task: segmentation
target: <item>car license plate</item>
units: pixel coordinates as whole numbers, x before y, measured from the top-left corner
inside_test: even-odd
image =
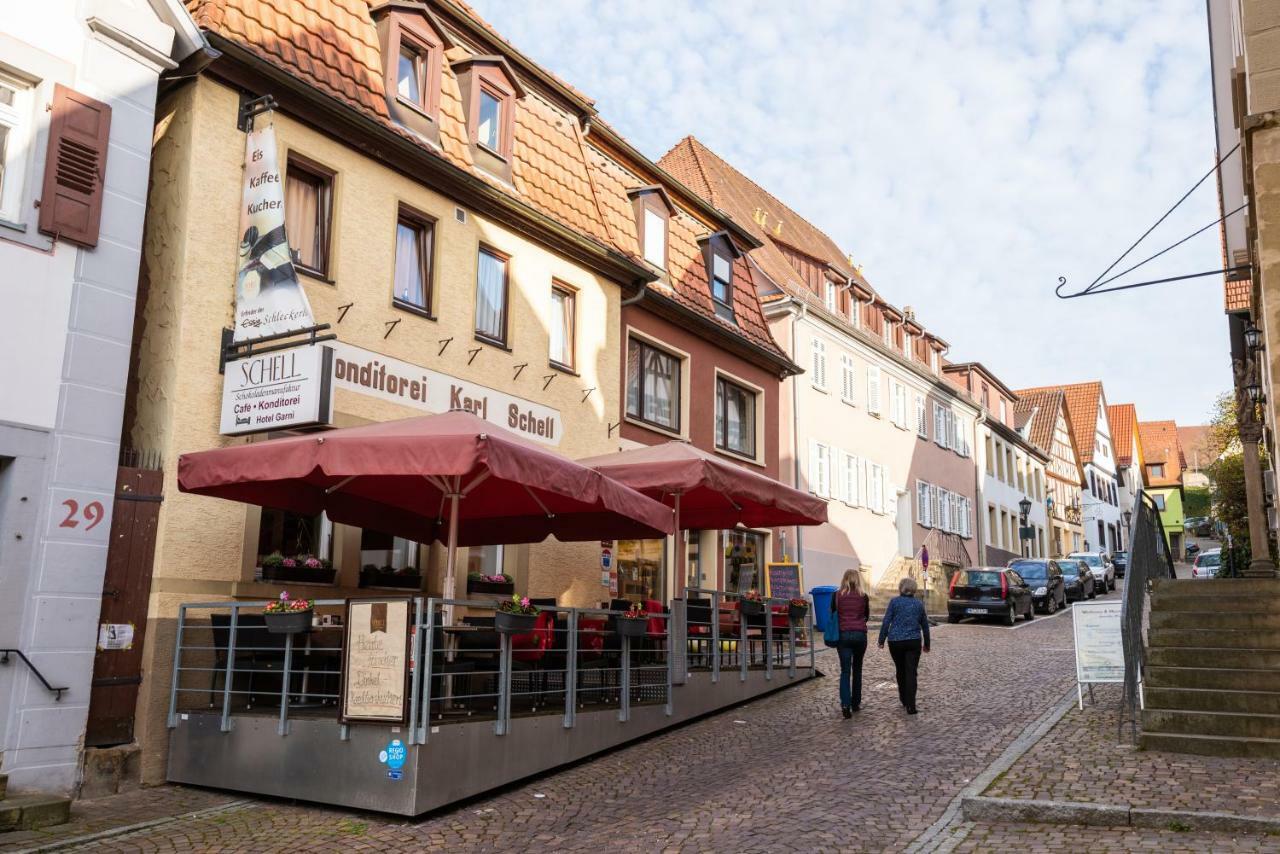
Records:
[[[982,608],[967,608],[965,613],[972,614],[987,614],[989,609]]]

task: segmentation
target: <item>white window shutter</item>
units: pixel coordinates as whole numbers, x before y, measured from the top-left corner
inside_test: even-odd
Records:
[[[817,387],[825,390],[827,387],[825,365],[825,342],[816,337],[811,340],[812,364],[812,383]]]
[[[814,440],[810,438],[809,445],[809,454],[808,487],[810,492],[821,496],[820,485],[821,466],[819,456],[819,444]]]
[[[940,500],[939,491],[936,485],[929,484],[930,517],[933,527],[941,528],[940,507]]]
[[[881,408],[880,398],[881,396],[881,379],[879,366],[869,366],[867,375],[868,391],[867,403],[869,411],[876,414],[880,414]]]
[[[883,490],[882,507],[886,513],[891,512],[896,512],[897,501],[896,490],[893,486],[890,471],[887,466],[882,468],[882,482]]]
[[[832,474],[834,449],[827,447],[823,456],[823,478],[824,494],[829,498],[836,498],[836,490],[832,481]]]
[[[841,359],[842,380],[841,391],[842,400],[851,404],[855,403],[855,366],[853,358],[847,354],[842,354]]]
[[[925,400],[922,395],[917,394],[915,398],[916,408],[916,427],[918,435],[924,438],[928,439],[928,429]]]
[[[870,510],[874,510],[874,502],[872,497],[871,484],[871,464],[869,460],[863,458],[859,467],[858,475],[861,486],[860,493],[863,506]]]
[[[836,449],[833,454],[836,459],[834,492],[837,499],[845,503],[849,503],[849,495],[847,485],[847,480],[844,475],[847,461],[849,456],[843,449]]]
[[[861,506],[862,502],[861,475],[862,462],[859,457],[850,455],[849,466],[846,472],[846,477],[849,482],[849,488],[852,506]]]
[[[946,438],[945,415],[941,404],[934,402],[934,434],[935,443],[944,447],[946,446]]]

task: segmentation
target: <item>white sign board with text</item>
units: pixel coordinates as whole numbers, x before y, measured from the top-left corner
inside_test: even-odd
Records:
[[[220,431],[224,435],[238,435],[330,423],[332,407],[332,388],[333,352],[328,346],[304,345],[299,347],[251,356],[227,363],[225,368],[222,401]]]
[[[1077,682],[1084,684],[1093,683],[1124,682],[1125,662],[1122,635],[1122,603],[1117,601],[1075,603],[1072,612],[1076,658]]]

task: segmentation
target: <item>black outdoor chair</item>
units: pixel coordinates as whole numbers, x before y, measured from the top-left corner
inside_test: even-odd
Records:
[[[713,613],[713,603],[711,598],[688,598],[686,606],[687,637],[691,648],[696,648],[698,652],[690,654],[690,668],[694,667],[710,669],[711,664],[710,655],[713,631],[712,625]]]
[[[259,614],[239,614],[237,621],[233,673],[247,673],[247,693],[246,708],[251,710],[255,697],[255,677],[272,672],[283,675],[285,635],[269,633],[266,629],[264,616]],[[211,675],[210,694],[210,708],[215,705],[214,694],[217,689],[219,674],[223,676],[225,688],[225,672],[230,644],[231,614],[211,614],[211,626],[215,651],[214,671]],[[233,680],[232,691],[236,690]]]

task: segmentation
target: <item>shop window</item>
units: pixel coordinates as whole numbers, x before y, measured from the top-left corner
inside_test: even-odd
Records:
[[[395,264],[393,292],[394,300],[397,305],[430,314],[432,307],[432,262],[434,242],[434,222],[427,217],[402,207],[397,219]]]
[[[486,546],[473,546],[468,549],[467,564],[467,574],[496,575],[503,573],[505,552],[503,545],[488,545]]]
[[[553,365],[570,371],[575,370],[576,334],[576,294],[574,290],[558,283],[552,285],[551,298],[550,339],[550,360]]]
[[[503,347],[507,346],[507,321],[508,297],[507,256],[482,247],[478,254],[475,333],[477,338]]]
[[[420,568],[419,544],[413,541],[376,531],[365,529],[361,533],[360,556],[360,567],[372,565],[382,569],[402,570],[408,568]]]
[[[680,428],[680,359],[655,347],[633,338],[628,342],[627,367],[627,415],[665,429],[678,432]]]
[[[332,208],[333,172],[291,153],[287,163],[285,195],[285,225],[293,262],[298,269],[322,277],[328,277]]]
[[[274,553],[287,557],[312,556],[332,560],[332,526],[325,514],[304,515],[282,510],[264,507],[261,512],[258,535],[257,556],[257,565],[261,567],[263,558]]]
[[[725,551],[725,589],[734,592],[745,592],[754,588],[764,593],[765,536],[753,532],[738,530],[729,530],[724,532]]]
[[[618,570],[618,597],[632,601],[654,600],[665,603],[665,539],[648,540],[617,540],[616,545],[616,559]]]
[[[754,459],[756,455],[756,393],[724,378],[716,378],[716,447]]]

